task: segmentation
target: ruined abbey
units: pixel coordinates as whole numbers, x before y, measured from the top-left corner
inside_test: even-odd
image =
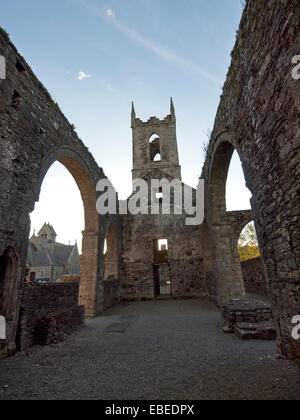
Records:
[[[186,213],[155,214],[99,215],[95,206],[100,193],[96,191],[97,182],[107,177],[46,90],[10,41],[8,35],[0,27],[0,55],[6,58],[7,78],[0,81],[0,313],[6,320],[6,340],[0,340],[0,359],[35,342],[37,319],[39,327],[70,329],[83,324],[84,315],[89,318],[101,316],[105,310],[121,300],[143,300],[165,295],[175,298],[201,298],[209,300],[222,309],[233,299],[245,299],[245,288],[237,245],[241,230],[254,219],[262,258],[262,267],[276,331],[279,354],[285,358],[300,359],[300,342],[292,337],[293,319],[300,311],[300,81],[292,76],[294,57],[300,54],[300,0],[265,1],[253,0],[247,2],[240,25],[201,177],[205,184],[204,222],[197,226],[186,226]],[[30,214],[38,201],[43,180],[52,164],[57,161],[64,165],[76,181],[84,203],[85,226],[80,264],[80,285],[70,284],[29,287],[25,284],[28,241],[30,230]],[[171,100],[170,112],[163,121],[153,117],[146,122],[141,121],[132,106],[131,125],[133,136],[133,179],[141,178],[150,184],[152,179],[181,180],[181,170],[177,147],[175,107]],[[227,211],[225,193],[227,175],[232,155],[236,149],[240,157],[247,185],[252,194],[250,211]],[[162,190],[150,190],[150,194],[161,206]],[[55,321],[45,312],[47,304],[51,306],[48,313],[55,314]],[[39,300],[44,303],[43,310],[38,304]],[[104,253],[105,238],[108,249]]]

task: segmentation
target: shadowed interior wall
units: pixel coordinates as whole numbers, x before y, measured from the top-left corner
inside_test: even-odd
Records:
[[[106,235],[106,242],[107,248],[106,252],[104,256],[104,297],[103,306],[105,310],[120,301],[120,287],[121,283],[120,268],[120,234],[119,237],[113,225],[114,224],[110,224],[107,230]]]

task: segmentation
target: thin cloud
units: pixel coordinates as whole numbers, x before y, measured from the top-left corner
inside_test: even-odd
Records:
[[[77,79],[80,81],[84,79],[88,79],[92,77],[91,75],[84,73],[86,72],[80,71],[79,71]]]
[[[93,13],[103,19],[109,17],[109,22],[121,33],[127,38],[137,45],[152,52],[161,59],[176,68],[185,73],[194,75],[194,76],[206,79],[216,84],[222,84],[222,81],[218,80],[214,75],[206,71],[201,67],[196,65],[191,61],[180,56],[157,44],[151,40],[146,38],[138,32],[132,29],[118,20],[115,12],[109,8],[105,9],[105,14],[102,9],[95,8],[85,3],[85,7]]]
[[[107,8],[106,11],[107,16],[111,18],[116,19],[116,14],[111,8]]]
[[[174,66],[178,68],[182,71],[196,75],[209,80],[215,83],[221,83],[218,79],[198,66],[192,63],[191,61],[177,55],[150,40],[145,38],[140,34],[136,31],[119,22],[120,21],[115,21],[114,24],[115,27],[128,38],[138,45],[153,52],[156,55],[169,64]]]

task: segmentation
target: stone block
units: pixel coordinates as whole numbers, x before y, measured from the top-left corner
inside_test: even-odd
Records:
[[[262,322],[258,323],[237,323],[234,327],[234,334],[241,339],[246,340],[276,340],[276,330],[274,326],[271,322]]]

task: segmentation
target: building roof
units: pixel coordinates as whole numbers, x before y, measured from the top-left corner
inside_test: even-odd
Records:
[[[38,233],[38,237],[39,236],[44,232],[42,231],[46,230],[50,233],[49,234],[56,237],[57,235],[52,225],[48,223],[49,224],[45,223],[44,224],[43,226]]]
[[[31,265],[36,267],[41,266],[49,266],[54,265],[59,266],[63,266],[67,264],[72,253],[74,249],[77,245],[70,246],[56,243],[50,245],[55,245],[48,248],[43,251],[37,250],[33,243],[30,242],[28,250],[27,263]]]
[[[34,235],[30,239],[29,243],[27,261],[28,264],[35,267],[56,265],[54,266],[64,266],[68,263],[70,258],[72,254],[75,249],[77,250],[77,244],[73,245],[67,245],[55,242],[50,242],[42,237]],[[52,234],[56,236],[56,234],[52,226],[45,223],[42,229],[40,230],[39,235],[43,233],[45,227],[48,231],[50,230]]]

